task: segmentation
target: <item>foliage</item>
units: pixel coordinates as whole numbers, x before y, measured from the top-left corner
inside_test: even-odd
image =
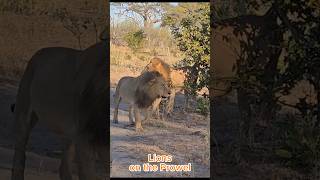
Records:
[[[145,29],[151,27],[151,25],[160,21],[160,16],[163,11],[162,6],[161,8],[160,3],[112,3],[111,6],[116,7],[120,10],[119,14],[131,19],[139,23],[142,20]]]
[[[15,13],[18,14],[30,15],[32,12],[32,6],[30,0],[1,0],[0,5],[0,10],[3,11],[10,11]]]
[[[210,47],[210,20],[209,15],[210,9],[208,4],[203,3],[198,8],[188,12],[178,19],[173,16],[167,14],[166,18],[166,24],[169,25],[172,31],[174,39],[175,39],[180,50],[185,53],[185,58],[180,61],[176,66],[178,68],[183,70],[186,74],[186,79],[184,83],[187,95],[196,96],[196,91],[201,89],[204,87],[208,87],[209,73]]]
[[[170,31],[169,28],[165,27],[160,27],[162,28],[155,28],[147,29],[145,30],[147,35],[146,43],[150,50],[152,48],[157,50],[161,49],[165,49],[166,50],[168,48],[173,49],[177,49],[177,48],[174,41]]]
[[[320,42],[319,30],[320,28],[320,23],[319,19],[320,13],[319,3],[313,0],[307,0],[303,1],[297,0],[264,0],[260,1],[250,0],[246,0],[247,11],[235,13],[223,5],[221,10],[216,5],[213,15],[214,19],[213,26],[215,30],[222,27],[232,27],[234,36],[239,40],[240,48],[234,70],[236,71],[235,84],[237,91],[240,116],[238,143],[237,152],[240,158],[245,158],[242,149],[252,145],[252,137],[258,136],[258,128],[256,129],[258,122],[263,120],[268,127],[264,136],[268,137],[259,138],[259,143],[281,148],[276,150],[276,155],[282,158],[288,166],[302,169],[306,172],[319,172],[320,116],[320,58],[319,54]],[[263,141],[274,138],[272,130],[275,126],[274,122],[280,121],[276,116],[279,111],[279,104],[283,105],[287,105],[279,100],[284,95],[288,95],[291,91],[301,80],[307,80],[314,88],[317,102],[316,106],[302,99],[299,100],[297,104],[288,105],[300,111],[300,116],[295,115],[296,117],[283,123],[280,132],[285,133],[283,141],[272,143]],[[226,43],[230,40],[228,36],[223,36]]]
[[[124,38],[123,34],[127,34],[128,30],[133,31],[137,31],[142,28],[146,37],[144,41],[145,46],[150,50],[155,49],[157,50],[156,55],[166,55],[170,52],[169,49],[177,49],[177,48],[174,42],[169,28],[164,26],[160,27],[155,27],[154,25],[159,23],[162,21],[162,17],[165,12],[167,7],[165,5],[166,3],[111,3],[111,8],[117,9],[116,14],[120,17],[126,20],[121,22],[116,22],[116,19],[111,19],[111,37],[112,43],[119,45],[123,45]],[[132,26],[126,26],[130,24]]]
[[[135,52],[139,49],[142,48],[144,37],[145,39],[144,31],[142,30],[138,30],[140,31],[131,32],[126,35],[125,35],[124,39],[127,43],[130,48]]]
[[[276,155],[282,159],[286,165],[296,168],[301,169],[308,173],[317,172],[320,170],[320,128],[316,126],[316,119],[311,115],[313,114],[309,114],[302,119],[291,117],[282,123],[278,123],[278,125],[280,132],[283,132],[284,136],[282,144],[284,145],[280,148],[275,151]]]
[[[122,45],[125,43],[124,38],[128,33],[133,32],[139,31],[140,28],[138,24],[132,20],[130,20],[130,19],[119,22],[115,22],[115,20],[111,19],[110,35],[110,39],[112,43],[118,45]]]
[[[73,14],[65,8],[58,8],[51,16],[56,19],[57,19],[62,22],[64,28],[70,32],[71,32],[73,36],[77,38],[78,42],[79,48],[82,49],[81,42],[81,38],[84,33],[85,33],[89,26],[90,25],[95,21],[89,17],[83,16],[83,17],[76,15]],[[101,19],[102,21],[104,20],[102,19]]]
[[[205,116],[207,116],[209,113],[209,109],[210,105],[209,103],[209,99],[204,97],[199,97],[197,100],[197,104],[196,111],[201,114]]]

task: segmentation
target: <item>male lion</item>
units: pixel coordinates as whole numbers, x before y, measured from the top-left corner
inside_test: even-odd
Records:
[[[169,65],[159,58],[157,57],[155,57],[151,59],[150,62],[145,68],[142,72],[142,73],[146,72],[150,72],[155,71],[160,73],[164,79],[168,84],[168,86],[171,88],[170,92],[171,90],[170,96],[167,101],[167,105],[165,109],[166,115],[165,113],[166,116],[172,112],[173,108],[174,101],[175,95],[175,89],[171,86],[173,86],[171,78],[171,69]],[[159,111],[160,109],[161,98],[157,98],[153,103],[149,110],[150,111],[153,113],[156,113],[156,118],[158,118],[159,120],[160,115]]]
[[[26,146],[30,132],[36,123],[38,122],[44,125],[50,130],[61,136],[66,143],[61,162],[59,175],[61,180],[72,180],[72,172],[73,150],[75,150],[78,166],[78,174],[80,180],[96,180],[95,165],[95,156],[97,152],[104,160],[109,161],[109,149],[107,146],[107,105],[108,85],[106,76],[107,72],[107,49],[108,41],[102,41],[82,51],[68,48],[56,47],[42,49],[35,53],[29,62],[20,83],[15,108],[15,132],[16,138],[11,180],[24,180],[25,156]]]
[[[114,112],[114,123],[118,123],[118,110],[121,99],[122,100],[129,104],[129,120],[132,125],[133,123],[132,111],[134,112],[135,120],[136,131],[142,131],[140,112],[142,110],[146,111],[147,108],[151,106],[155,99],[163,97],[168,97],[170,94],[170,90],[166,82],[159,72],[153,71],[151,72],[146,72],[137,77],[132,77],[126,76],[121,78],[118,83],[114,97],[115,104],[116,104]],[[148,111],[145,116],[147,120],[149,118]]]

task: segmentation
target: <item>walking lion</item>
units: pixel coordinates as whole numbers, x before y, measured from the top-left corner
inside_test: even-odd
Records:
[[[175,95],[175,91],[171,78],[171,70],[170,66],[161,59],[157,57],[155,57],[151,59],[150,62],[145,68],[142,72],[142,73],[146,72],[150,72],[154,71],[159,72],[164,79],[167,83],[170,88],[170,94],[169,98],[166,99],[166,106],[164,110],[165,114],[164,112],[165,117],[166,117],[172,112],[174,103]],[[148,111],[151,111],[152,114],[156,113],[155,114],[157,119],[161,118],[160,117],[160,104],[162,100],[161,98],[157,98],[153,103],[151,107],[150,107]]]
[[[170,90],[165,80],[159,72],[154,71],[150,72],[146,72],[137,77],[132,77],[126,76],[121,78],[118,83],[115,93],[114,98],[115,104],[116,104],[114,112],[114,117],[113,119],[114,123],[118,123],[118,110],[121,100],[129,104],[129,123],[134,124],[132,115],[134,112],[135,120],[136,131],[139,132],[144,131],[141,125],[141,121],[140,112],[143,111],[145,112],[145,119],[149,119],[149,111],[146,110],[151,106],[155,99],[160,98],[167,98],[170,94]]]
[[[82,51],[68,48],[56,47],[42,49],[35,53],[29,62],[20,83],[15,106],[15,150],[12,171],[12,180],[24,180],[24,175],[26,146],[30,132],[37,122],[46,126],[47,128],[61,137],[65,143],[65,147],[61,161],[59,172],[61,180],[72,180],[73,148],[77,159],[79,180],[96,180],[95,163],[97,153],[102,159],[109,162],[109,149],[107,146],[107,100],[109,88],[107,81],[107,46],[109,42],[102,41]],[[108,167],[105,171],[109,171]]]

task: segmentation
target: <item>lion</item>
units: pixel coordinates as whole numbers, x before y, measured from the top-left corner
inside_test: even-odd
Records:
[[[130,124],[133,124],[132,112],[134,112],[135,119],[135,123],[136,131],[139,132],[143,131],[141,124],[140,110],[146,112],[145,119],[149,119],[149,114],[147,108],[151,106],[155,99],[160,98],[167,98],[170,94],[170,89],[167,85],[167,83],[160,73],[155,71],[150,72],[146,72],[137,77],[133,77],[127,76],[121,78],[118,83],[114,96],[115,107],[114,114],[113,122],[118,124],[118,111],[119,105],[122,100],[129,104],[129,120]]]
[[[100,156],[101,159],[109,162],[109,149],[107,146],[107,99],[109,90],[106,76],[107,72],[107,53],[108,41],[103,40],[84,50],[77,50],[69,48],[57,47],[44,48],[38,51],[34,54],[29,62],[20,82],[15,106],[13,106],[15,115],[15,142],[13,163],[11,180],[24,180],[24,175],[26,146],[30,132],[37,122],[46,126],[50,130],[60,136],[65,144],[60,166],[59,171],[60,180],[72,180],[72,162],[74,157],[76,157],[78,166],[78,175],[80,180],[91,180],[96,179],[95,165],[96,155]],[[108,167],[105,171],[109,171]]]
[[[170,90],[171,92],[169,98],[167,99],[167,103],[165,109],[165,115],[167,116],[172,112],[173,108],[174,101],[175,95],[175,89],[173,88],[173,84],[171,78],[171,70],[170,66],[161,59],[157,57],[155,57],[151,59],[149,63],[141,73],[155,71],[160,73],[168,84],[168,86],[172,89]],[[160,104],[162,99],[161,98],[157,98],[149,109],[151,112],[156,114],[156,118],[159,119],[160,117]]]

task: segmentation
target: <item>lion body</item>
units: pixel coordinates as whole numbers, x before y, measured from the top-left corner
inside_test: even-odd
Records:
[[[95,179],[94,165],[95,161],[92,157],[97,153],[101,155],[108,153],[106,145],[106,111],[105,113],[107,94],[107,81],[105,77],[106,71],[105,63],[106,55],[106,42],[100,42],[83,51],[67,48],[54,47],[39,50],[31,59],[20,82],[15,109],[15,130],[16,136],[15,151],[12,172],[12,180],[19,180],[24,179],[25,155],[26,145],[30,132],[36,123],[42,124],[62,138],[65,143],[65,147],[60,167],[60,178],[63,180],[72,179],[72,168],[73,151],[78,154],[79,179],[84,180]]]
[[[162,76],[157,72],[146,72],[137,77],[133,77],[125,76],[120,79],[116,88],[114,99],[116,106],[115,105],[114,117],[113,119],[114,123],[118,123],[118,111],[119,105],[121,101],[126,102],[129,106],[129,120],[131,124],[133,124],[133,120],[132,113],[135,117],[136,131],[142,131],[140,112],[142,111],[146,111],[147,108],[151,106],[154,101],[155,100],[162,97],[166,97],[170,95],[170,90],[166,82]],[[145,119],[149,119],[149,115],[147,112]]]
[[[172,112],[173,108],[174,101],[175,95],[175,90],[173,86],[171,75],[171,69],[169,65],[159,58],[155,57],[151,59],[150,62],[142,72],[142,73],[146,72],[150,72],[154,71],[159,72],[168,84],[169,87],[171,87],[171,92],[166,104],[165,111],[166,116]],[[156,118],[159,118],[160,116],[160,104],[162,100],[161,98],[157,98],[154,102],[152,106],[150,107],[149,111],[156,114]]]

